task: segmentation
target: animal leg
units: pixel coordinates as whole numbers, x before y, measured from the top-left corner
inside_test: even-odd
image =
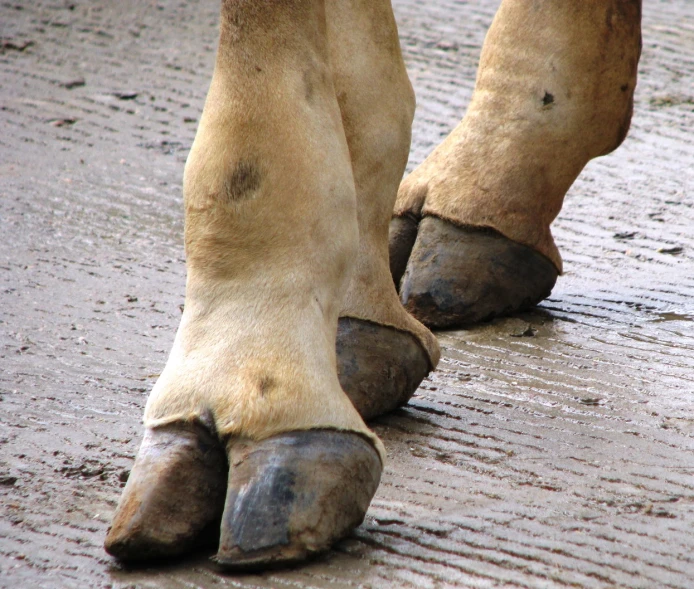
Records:
[[[560,211],[565,193],[590,159],[611,152],[623,141],[629,128],[640,48],[641,0],[592,0],[584,2],[559,2],[552,0],[504,0],[489,30],[482,51],[474,94],[465,117],[439,147],[400,185],[390,236],[391,269],[405,307],[429,327],[447,327],[475,322],[526,308],[548,296],[563,265],[550,230],[550,225]]]
[[[225,568],[259,567],[301,560],[326,549],[361,522],[381,476],[383,449],[341,388],[337,377],[335,344],[338,316],[358,252],[358,229],[354,183],[348,149],[329,62],[323,0],[293,0],[279,3],[242,0],[222,1],[220,39],[214,74],[184,176],[185,228],[187,275],[185,307],[170,357],[147,402],[144,418],[146,433],[105,543],[108,551],[123,561],[180,554],[198,546],[201,533],[221,518],[217,561]]]
[[[356,190],[359,245],[355,268],[341,308],[337,339],[338,372],[341,385],[364,418],[368,419],[389,411],[407,402],[422,380],[438,361],[440,349],[433,334],[404,310],[399,300],[390,275],[388,260],[388,228],[397,192],[409,154],[411,127],[414,110],[414,97],[401,54],[397,29],[389,0],[328,0],[326,4],[329,51],[337,96],[349,149]]]

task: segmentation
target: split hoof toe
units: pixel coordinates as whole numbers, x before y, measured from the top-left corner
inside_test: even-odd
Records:
[[[411,252],[417,237],[418,221],[413,215],[405,215],[400,217],[393,217],[390,222],[389,229],[389,257],[390,269],[396,289],[399,289],[402,277],[404,275]]]
[[[199,424],[177,424],[147,430],[117,509],[105,542],[105,551],[123,561],[138,561],[175,556],[193,550],[203,541],[203,534],[218,522],[223,509],[227,474],[227,463],[224,450],[217,438]]]
[[[391,411],[408,402],[421,382],[431,370],[428,357],[422,346],[412,334],[354,318],[343,317],[339,320],[336,346],[337,352],[338,378],[342,387],[363,419],[368,420]]]
[[[412,249],[400,289],[401,300],[407,310],[428,327],[445,328],[465,325],[487,320],[532,307],[550,294],[558,275],[556,268],[549,260],[531,248],[512,241],[494,230],[459,227],[437,217],[425,217],[419,224],[417,239]]]
[[[382,467],[379,456],[371,444],[357,434],[328,430],[308,430],[278,435],[260,442],[232,440],[229,445],[229,477],[226,503],[223,515],[219,550],[215,560],[224,570],[253,569],[285,565],[304,560],[328,549],[362,522],[372,498],[379,484]]]

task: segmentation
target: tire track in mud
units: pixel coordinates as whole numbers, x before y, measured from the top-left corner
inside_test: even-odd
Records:
[[[102,551],[101,542],[141,436],[140,416],[147,394],[165,360],[180,314],[184,282],[181,201],[182,166],[193,137],[213,65],[217,11],[216,2],[68,3],[56,1],[0,4],[0,220],[3,238],[0,255],[0,586],[25,587],[554,587],[691,587],[694,582],[694,413],[694,137],[694,47],[693,8],[685,0],[649,2],[644,8],[644,47],[632,129],[624,145],[611,156],[591,162],[571,190],[553,230],[567,269],[552,295],[536,311],[469,330],[440,333],[444,356],[438,371],[425,382],[410,405],[374,425],[389,450],[389,465],[365,524],[324,559],[295,570],[243,576],[220,576],[203,557],[165,566],[123,571]],[[419,100],[409,170],[418,164],[458,121],[472,92],[479,49],[497,2],[418,4],[405,0],[395,2],[405,58]]]

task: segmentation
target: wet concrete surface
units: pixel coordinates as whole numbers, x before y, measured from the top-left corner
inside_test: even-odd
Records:
[[[323,559],[300,568],[258,575],[222,576],[203,556],[131,571],[118,566],[100,547],[139,442],[143,404],[171,345],[184,295],[181,196],[182,169],[209,82],[216,40],[217,3],[213,1],[83,2],[14,0],[0,6],[0,587],[567,587],[694,587],[694,127],[694,5],[687,0],[652,0],[644,6],[644,45],[632,132],[617,153],[591,163],[571,190],[554,230],[567,269],[551,296],[536,311],[467,330],[439,333],[444,355],[439,370],[424,383],[408,407],[378,421],[374,427],[387,446],[390,463],[364,525]],[[497,3],[399,0],[395,4],[405,55],[419,101],[410,166],[417,165],[456,123],[471,94],[479,48]]]

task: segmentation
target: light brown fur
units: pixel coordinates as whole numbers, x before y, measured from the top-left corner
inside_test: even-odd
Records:
[[[396,25],[389,0],[328,0],[326,5],[330,59],[353,170],[357,200],[357,213],[360,235],[356,267],[343,301],[340,316],[362,319],[414,334],[426,351],[432,368],[438,363],[440,352],[436,338],[428,329],[406,312],[399,300],[390,272],[388,256],[388,228],[397,192],[408,159],[415,104],[414,94],[403,62]]]
[[[318,428],[349,430],[368,436],[384,457],[382,444],[367,427],[341,389],[336,374],[335,339],[340,304],[355,265],[359,242],[354,181],[328,54],[323,4],[316,0],[281,3],[227,2],[223,2],[220,44],[215,70],[197,135],[186,166],[184,184],[186,219],[185,237],[188,272],[184,313],[169,360],[146,405],[145,424],[149,427],[211,414],[219,434],[262,439],[282,432]]]
[[[557,0],[504,0],[487,35],[482,52],[475,90],[465,117],[443,143],[402,183],[395,209],[395,216],[409,213],[438,216],[459,225],[491,227],[516,242],[532,247],[550,259],[561,272],[561,257],[550,232],[550,225],[560,210],[567,190],[590,159],[610,152],[624,140],[630,121],[640,47],[640,0],[588,0],[574,3]]]
[[[401,308],[388,270],[387,225],[408,154],[414,99],[402,59],[390,3],[386,0],[262,2],[223,0],[217,63],[201,121],[185,170],[186,247],[188,270],[185,310],[169,360],[148,401],[144,418],[147,427],[211,416],[220,435],[262,439],[282,432],[318,428],[354,431],[371,439],[383,457],[383,448],[342,392],[336,376],[335,338],[338,315],[354,317],[414,334],[427,352],[433,367],[440,353],[434,336]],[[442,145],[402,184],[394,213],[432,214],[465,225],[491,226],[513,240],[534,247],[561,268],[561,260],[549,230],[568,188],[588,160],[616,148],[628,129],[639,50],[639,3],[614,0],[567,3],[551,0],[504,0],[485,41],[475,93],[465,118]]]

